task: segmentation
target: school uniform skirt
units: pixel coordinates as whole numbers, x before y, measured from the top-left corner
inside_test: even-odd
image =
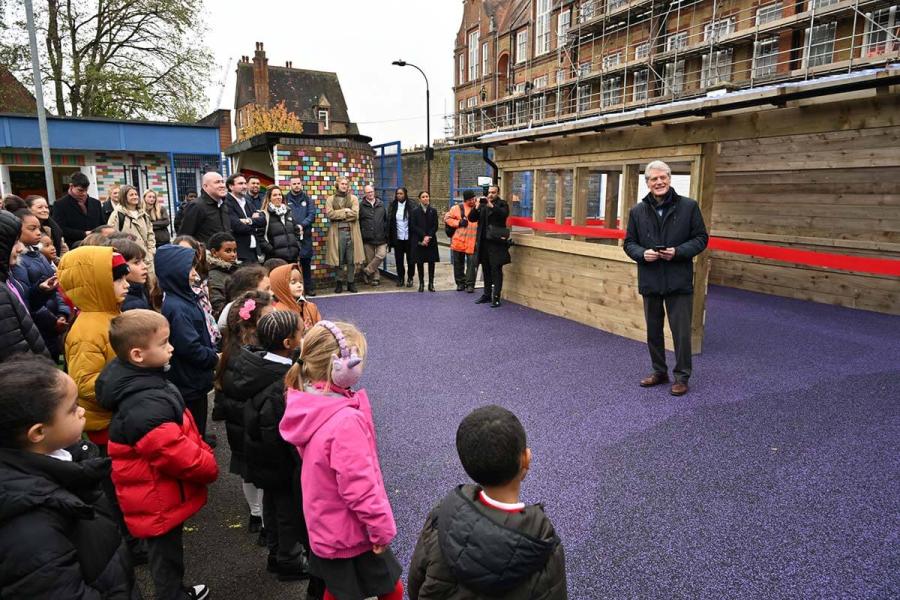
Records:
[[[362,600],[369,597],[387,594],[393,591],[402,574],[402,568],[389,546],[382,554],[378,555],[371,551],[349,559],[325,559],[317,557],[312,551],[309,556],[310,573],[324,580],[328,591],[339,600]]]

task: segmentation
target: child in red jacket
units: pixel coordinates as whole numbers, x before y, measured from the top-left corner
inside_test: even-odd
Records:
[[[103,407],[113,411],[109,432],[108,452],[113,462],[112,478],[127,527],[135,537],[147,539],[150,568],[158,599],[206,599],[210,593],[204,584],[185,588],[183,584],[184,567],[182,535],[183,523],[202,508],[207,499],[207,486],[217,478],[218,470],[212,450],[201,438],[193,418],[176,387],[165,378],[165,369],[174,350],[169,343],[169,326],[165,318],[152,311],[137,308],[111,320],[109,338],[117,357],[102,372],[96,383],[97,397]]]

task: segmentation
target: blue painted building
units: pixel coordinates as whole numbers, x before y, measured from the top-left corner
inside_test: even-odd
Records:
[[[132,184],[142,192],[152,188],[173,210],[188,191],[199,191],[202,173],[212,170],[227,170],[227,164],[222,158],[218,128],[214,126],[138,121],[125,121],[95,118],[48,117],[48,126],[55,188],[59,197],[65,192],[67,179],[75,170],[85,172],[92,183],[91,195],[102,199],[113,185]],[[47,190],[42,163],[37,117],[28,115],[0,114],[0,194],[14,193],[21,196],[32,194],[46,195]]]

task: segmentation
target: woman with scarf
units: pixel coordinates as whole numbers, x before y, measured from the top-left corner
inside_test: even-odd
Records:
[[[267,189],[262,208],[265,218],[265,224],[257,231],[257,239],[267,259],[274,258],[280,258],[290,263],[297,263],[300,252],[300,242],[298,235],[302,230],[299,225],[295,223],[290,207],[284,202],[282,191],[278,186],[271,186]]]

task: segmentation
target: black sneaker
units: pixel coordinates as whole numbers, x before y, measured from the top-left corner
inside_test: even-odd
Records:
[[[187,596],[190,600],[206,600],[210,594],[209,589],[206,585],[198,584],[189,587],[185,589]]]
[[[250,515],[248,525],[248,533],[259,533],[262,528],[262,517]]]
[[[347,291],[350,293],[357,293],[358,291],[356,287],[355,283],[349,283],[347,286]]]
[[[409,278],[407,281],[406,287],[411,288],[413,285],[413,278]]]
[[[338,281],[335,286],[334,293],[338,294],[343,292],[343,282]]]
[[[301,557],[299,562],[289,567],[281,566],[279,564],[277,572],[279,581],[296,581],[305,579],[309,579],[310,575],[307,558]]]
[[[397,280],[396,287],[401,288],[404,286],[404,283],[402,278],[401,278]]]
[[[483,295],[479,298],[479,299],[474,302],[477,304],[482,304],[489,303],[491,302],[491,298],[489,296]]]

